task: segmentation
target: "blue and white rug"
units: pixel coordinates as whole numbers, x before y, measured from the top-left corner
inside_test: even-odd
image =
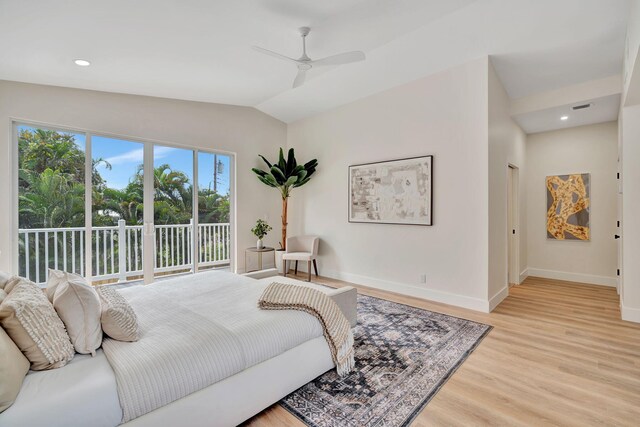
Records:
[[[491,326],[372,297],[358,295],[358,324],[355,329],[356,369],[348,376],[340,379],[334,368],[281,400],[280,404],[309,426],[319,427],[368,426],[386,426],[397,427],[409,425],[440,388],[491,330]]]

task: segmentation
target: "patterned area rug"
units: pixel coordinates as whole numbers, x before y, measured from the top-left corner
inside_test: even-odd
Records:
[[[358,324],[355,330],[356,370],[341,380],[334,369],[324,374],[281,400],[280,404],[306,424],[315,427],[408,426],[490,330],[491,326],[363,295],[358,295]]]

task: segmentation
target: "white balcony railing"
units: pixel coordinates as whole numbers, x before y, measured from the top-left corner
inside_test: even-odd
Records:
[[[58,269],[85,276],[85,227],[80,227],[61,228],[19,229],[19,274],[37,283],[47,282],[49,268]],[[92,280],[96,281],[114,279],[124,281],[143,274],[143,225],[127,226],[124,220],[119,220],[118,226],[92,227]],[[164,273],[193,270],[193,224],[180,224],[176,225],[155,225],[155,242],[154,273]],[[198,224],[198,267],[207,267],[228,264],[230,260],[230,223]]]

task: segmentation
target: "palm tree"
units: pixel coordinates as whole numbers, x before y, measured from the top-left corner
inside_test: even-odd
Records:
[[[27,184],[27,188],[20,189],[19,200],[19,207],[20,223],[30,227],[39,227],[50,228],[76,226],[84,226],[84,185],[69,180],[67,176],[51,169],[45,169],[41,174],[33,173],[22,170],[20,174],[21,179]]]

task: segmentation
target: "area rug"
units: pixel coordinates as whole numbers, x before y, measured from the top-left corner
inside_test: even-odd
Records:
[[[280,404],[307,425],[317,427],[408,426],[490,330],[491,326],[372,297],[358,295],[358,324],[355,329],[356,369],[345,378],[339,378],[334,368],[281,400]]]

